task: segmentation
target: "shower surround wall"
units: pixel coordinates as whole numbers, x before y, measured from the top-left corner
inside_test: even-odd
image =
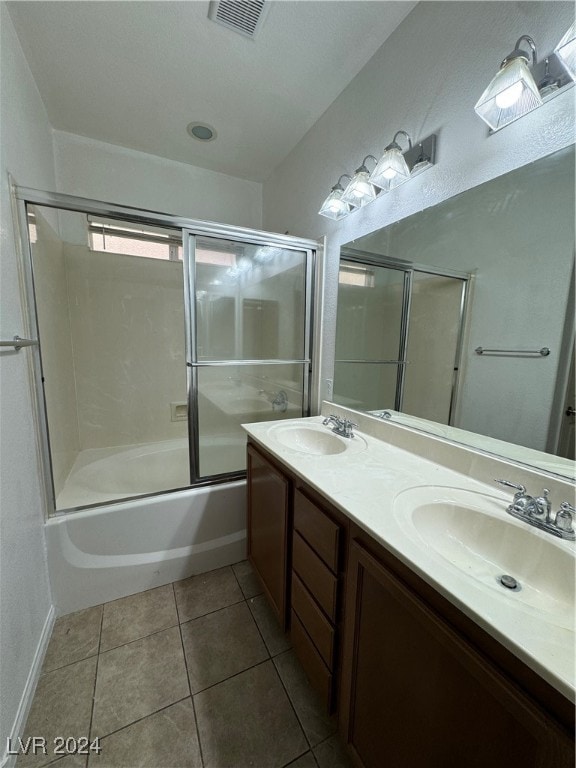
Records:
[[[80,450],[152,442],[187,436],[187,421],[171,421],[170,403],[186,401],[186,381],[182,263],[103,252],[90,251],[86,246],[66,244],[64,248],[74,355]]]

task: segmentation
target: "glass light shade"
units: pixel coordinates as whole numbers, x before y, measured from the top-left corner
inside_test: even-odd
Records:
[[[555,52],[572,79],[576,82],[576,22],[574,22],[563,37],[556,48]]]
[[[411,174],[411,178],[418,175],[429,168],[433,167],[433,164],[429,157],[423,156],[417,160],[412,169]]]
[[[361,207],[372,201],[376,198],[376,191],[370,180],[370,176],[367,170],[361,170],[356,172],[344,191],[341,200],[354,206]]]
[[[370,179],[373,183],[382,188],[388,190],[410,177],[410,171],[400,148],[392,146],[387,148],[371,174]]]
[[[344,191],[341,187],[332,190],[324,202],[318,214],[334,220],[339,220],[345,217],[351,210],[350,205],[342,200],[342,196]]]
[[[540,106],[542,102],[537,86],[529,70],[527,60],[519,55],[504,64],[480,98],[475,106],[476,113],[495,131]]]

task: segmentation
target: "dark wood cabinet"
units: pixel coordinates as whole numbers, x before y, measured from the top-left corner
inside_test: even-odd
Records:
[[[295,651],[309,679],[321,696],[327,710],[331,713],[336,708],[339,673],[343,603],[348,522],[347,518],[312,490],[300,482],[296,484],[293,499],[293,527],[291,613],[291,636]]]
[[[511,768],[572,768],[574,764],[574,707],[566,698],[349,518],[265,451],[248,442],[248,555],[283,630],[289,629],[294,651],[328,711],[337,709],[341,736],[357,768]]]
[[[512,765],[527,768],[566,768],[573,765],[574,744],[565,731],[426,603],[377,557],[354,538],[350,547],[341,705],[340,709],[341,733],[357,765],[366,768],[393,766],[404,768],[508,768]]]
[[[264,455],[249,444],[247,450],[248,506],[247,534],[248,546],[248,558],[262,585],[269,602],[279,621],[281,628],[285,631],[288,625],[289,551],[288,544],[291,527],[291,484],[289,479]]]

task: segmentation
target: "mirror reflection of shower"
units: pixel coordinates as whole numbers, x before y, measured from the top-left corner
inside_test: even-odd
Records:
[[[241,423],[301,416],[308,411],[306,309],[309,252],[184,233],[181,229],[99,217],[80,212],[28,205],[28,228],[33,269],[35,306],[40,341],[43,391],[56,510],[66,510],[187,487],[206,478],[227,476],[245,470],[245,439]],[[193,280],[190,293],[183,262],[188,252]],[[187,327],[186,290],[194,311],[193,327]],[[191,237],[191,246],[187,252],[183,237]],[[192,360],[187,359],[190,348],[196,353]]]
[[[340,262],[336,334],[336,353],[334,379],[334,400],[355,409],[372,411],[386,409],[399,411],[445,424],[452,424],[455,416],[460,351],[468,277],[443,274],[422,267],[418,269],[368,257],[348,249]]]

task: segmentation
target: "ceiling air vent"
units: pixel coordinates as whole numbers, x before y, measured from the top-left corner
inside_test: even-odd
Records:
[[[263,0],[214,0],[210,3],[208,15],[210,19],[247,37],[253,38],[261,26],[268,9],[268,4]]]

